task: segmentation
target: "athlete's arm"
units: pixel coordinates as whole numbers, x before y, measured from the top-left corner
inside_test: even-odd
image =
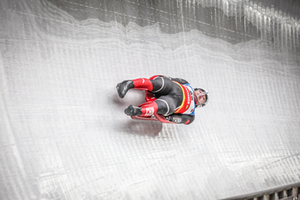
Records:
[[[170,115],[164,118],[167,120],[174,123],[179,124],[186,124],[186,125],[190,124],[194,121],[195,117],[194,115],[180,114],[174,114]]]

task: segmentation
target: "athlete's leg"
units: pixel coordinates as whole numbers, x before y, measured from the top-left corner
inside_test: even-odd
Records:
[[[157,76],[156,78],[152,80],[153,88],[151,92],[157,95],[158,96],[165,95],[169,94],[172,90],[175,84],[175,83],[168,78],[166,77],[161,76]]]
[[[160,95],[165,95],[169,93],[172,89],[174,83],[168,78],[159,76],[152,80],[145,78],[140,78],[132,80],[126,80],[122,82],[117,85],[117,90],[120,97],[121,98],[123,98],[129,89],[133,89],[131,88],[142,90],[147,90],[153,93],[156,93]]]
[[[137,78],[139,79],[130,80],[126,80],[118,84],[117,87],[116,86],[120,98],[123,98],[126,94],[128,90],[133,88],[136,89],[143,90],[147,90],[152,91],[153,87],[151,80],[150,80],[146,78]]]
[[[151,116],[157,112],[158,108],[157,103],[155,102],[151,102],[151,103],[143,105],[140,107],[133,106],[131,105],[127,108],[124,110],[125,114],[129,115],[130,116]]]
[[[139,79],[134,79],[132,80],[134,87],[134,89],[145,90],[152,91],[153,87],[153,85],[150,79],[146,78],[137,78]]]
[[[134,88],[133,82],[131,80],[128,80],[124,81],[120,83],[118,83],[116,87],[118,94],[120,98],[123,98],[129,89]]]
[[[133,106],[131,105],[127,108],[126,108],[124,112],[128,115],[131,116],[151,116],[156,113],[166,116],[171,114],[175,111],[176,107],[176,103],[173,98],[166,96],[164,96],[148,104],[143,105],[140,107]]]
[[[158,107],[157,113],[165,116],[170,115],[170,114],[174,113],[174,112],[176,108],[176,99],[175,99],[170,96],[162,96],[156,100],[155,101]]]

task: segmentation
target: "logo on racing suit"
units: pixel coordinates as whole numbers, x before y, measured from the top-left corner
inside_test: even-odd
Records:
[[[188,109],[191,103],[191,97],[192,95],[191,90],[190,92],[187,86],[184,86],[185,91],[186,89],[187,96],[186,94],[187,98],[187,102],[186,103],[187,105],[185,109]],[[187,94],[190,93],[190,95]]]
[[[150,116],[154,114],[154,108],[152,107],[148,107],[150,108],[146,108],[146,111],[145,116]]]

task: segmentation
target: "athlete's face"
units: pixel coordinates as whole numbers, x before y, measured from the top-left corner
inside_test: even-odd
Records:
[[[194,92],[194,96],[196,99],[197,104],[200,105],[204,103],[205,103],[206,99],[205,93],[203,91],[199,90],[195,90]]]

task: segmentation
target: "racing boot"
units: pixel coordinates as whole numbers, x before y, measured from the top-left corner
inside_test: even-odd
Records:
[[[136,107],[131,105],[129,107],[124,110],[125,114],[131,116],[138,116],[142,114],[141,108],[140,107]]]
[[[118,84],[116,85],[118,86],[116,86],[119,97],[122,98],[124,97],[129,89],[134,88],[134,85],[132,80],[126,80]]]

